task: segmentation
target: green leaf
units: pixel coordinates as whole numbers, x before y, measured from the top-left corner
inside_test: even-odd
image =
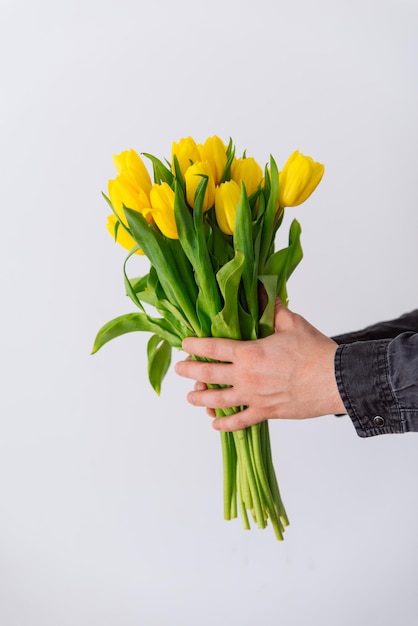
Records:
[[[166,340],[174,347],[181,347],[181,339],[167,330],[165,320],[158,320],[150,318],[146,313],[131,313],[120,316],[106,323],[98,332],[93,345],[92,354],[98,351],[106,343],[122,335],[132,332],[141,331],[151,332],[157,334]]]
[[[173,328],[173,333],[182,338],[190,336],[194,334],[190,325],[185,320],[183,313],[173,304],[168,300],[159,280],[155,268],[151,266],[145,290],[138,295],[139,299],[152,305]]]
[[[140,246],[136,246],[128,255],[125,260],[123,267],[124,281],[125,285],[126,293],[135,304],[144,312],[144,308],[140,300],[137,295],[137,290],[133,289],[131,282],[127,276],[126,267],[127,262],[130,258],[137,250]]]
[[[255,217],[257,221],[262,223],[261,219],[264,214],[266,206],[266,202],[265,195],[262,191],[259,196],[257,210],[256,216]]]
[[[230,139],[227,149],[226,153],[227,155],[227,160],[224,172],[222,177],[221,182],[222,183],[226,181],[229,181],[231,177],[231,168],[233,161],[235,157],[235,147],[233,146],[232,139]]]
[[[208,240],[208,245],[210,252],[213,266],[216,273],[221,266],[225,264],[233,258],[235,253],[233,246],[233,237],[225,234],[219,229],[215,219],[211,224],[211,231]]]
[[[179,240],[170,240],[169,243],[172,249],[173,255],[179,273],[183,280],[183,287],[187,290],[190,300],[194,303],[196,302],[198,291],[196,284],[193,267],[183,249]]]
[[[237,339],[241,339],[238,308],[238,293],[244,260],[244,256],[242,252],[237,250],[234,258],[220,269],[216,276],[220,289],[224,299],[224,308],[212,319],[212,336]]]
[[[220,311],[221,305],[219,292],[209,252],[205,226],[203,218],[203,206],[204,198],[208,182],[208,176],[203,176],[196,190],[194,201],[194,208],[193,213],[196,238],[196,258],[194,267],[196,275],[196,281],[202,295],[199,299],[200,311],[205,313],[209,322]]]
[[[256,320],[250,314],[245,311],[238,301],[238,313],[239,321],[241,332],[241,339],[246,340],[253,340],[258,338],[256,328]]]
[[[159,184],[163,182],[167,183],[171,187],[173,183],[174,176],[170,170],[156,157],[152,155],[147,153],[143,153],[145,157],[151,160],[153,165],[154,179],[155,183]]]
[[[268,259],[264,269],[266,275],[270,274],[275,276],[279,278],[279,283],[282,279],[286,280],[287,268],[289,253],[289,248],[287,247],[273,253]]]
[[[130,278],[129,280],[131,285],[131,289],[136,293],[143,292],[141,291],[147,290],[146,289],[148,285],[149,274],[146,274],[146,275],[139,277]]]
[[[103,192],[102,191],[102,196],[105,200],[113,212],[114,212],[114,209],[112,204],[108,196]],[[117,214],[116,217],[118,217]]]
[[[192,335],[190,327],[185,324],[184,316],[180,313],[178,309],[167,300],[159,282],[155,269],[151,266],[150,273],[144,276],[131,279],[125,276],[126,285],[133,293],[135,297],[128,293],[133,301],[138,302],[142,311],[146,313],[142,303],[146,303],[154,307],[167,323],[167,330],[171,327],[172,333],[182,338]]]
[[[263,286],[266,293],[267,301],[266,305],[259,321],[258,330],[258,334],[259,338],[271,335],[274,331],[274,324],[275,302],[277,292],[278,276],[274,275],[263,275],[258,277]]]
[[[202,205],[207,183],[207,177],[203,177],[197,188],[195,196],[195,207],[192,213],[186,203],[183,192],[178,184],[175,188],[175,201],[174,206],[175,216],[179,237],[179,241],[195,272],[195,281],[199,289],[199,294],[197,300],[198,317],[202,326],[202,331],[205,335],[209,329],[210,320],[218,313],[221,307],[220,297],[208,248],[205,232],[205,225],[203,221]]]
[[[211,332],[211,318],[208,312],[209,309],[207,297],[203,291],[199,289],[198,296],[196,302],[196,309],[199,320],[201,327],[203,336],[210,336]]]
[[[195,266],[196,258],[196,238],[195,227],[192,212],[186,202],[184,192],[181,186],[176,183],[175,186],[175,191],[174,210],[176,223],[179,236],[179,240],[182,247],[193,266]]]
[[[174,333],[183,339],[194,334],[190,326],[185,323],[183,315],[178,311],[179,310],[166,299],[157,299],[157,297],[154,305],[157,310],[172,328]]]
[[[242,271],[242,278],[248,311],[255,320],[258,316],[257,272],[256,266],[255,268],[252,216],[250,207],[244,184],[241,184],[241,193],[235,217],[233,241],[235,250],[240,250],[244,256],[244,261]]]
[[[269,257],[265,266],[265,274],[276,274],[279,278],[284,278],[286,282],[303,257],[303,253],[300,240],[301,231],[301,227],[298,221],[293,219],[289,233],[289,246],[276,252]]]
[[[173,162],[175,174],[175,184],[178,185],[182,188],[183,192],[185,192],[185,184],[183,175],[181,171],[177,156],[175,155],[174,154]]]
[[[162,382],[169,368],[171,361],[172,348],[169,343],[157,335],[153,335],[150,339],[147,346],[148,368],[148,374],[151,385],[158,395],[160,395],[161,387]]]
[[[276,213],[278,206],[279,182],[279,175],[277,166],[272,156],[270,158],[270,190],[268,195],[268,199],[264,214],[260,254],[260,270],[262,274],[267,273],[264,269],[264,265],[269,254],[275,233],[274,224]]]
[[[289,233],[289,243],[288,247],[280,250],[272,254],[268,259],[265,266],[265,274],[271,274],[278,277],[277,288],[277,294],[287,305],[287,296],[286,283],[289,278],[303,257],[303,252],[300,240],[301,230],[300,223],[293,219]]]
[[[203,207],[205,195],[208,183],[208,175],[200,174],[201,179],[196,189],[194,199],[193,214],[196,231],[203,227]]]
[[[143,215],[136,211],[125,209],[125,212],[132,235],[147,256],[158,275],[158,278],[167,297],[184,315],[184,321],[190,324],[197,335],[201,333],[195,307],[188,294],[184,289],[183,283],[183,279],[178,271],[170,246],[166,239],[149,225]]]
[[[289,245],[290,253],[288,262],[287,273],[287,279],[288,279],[302,259],[303,257],[303,252],[300,240],[301,232],[301,226],[297,220],[293,220],[290,228],[289,237]]]
[[[257,190],[248,198],[249,204],[251,209],[252,219],[255,220],[257,219],[259,211],[259,207],[260,203],[264,201],[264,195],[262,192],[261,186],[259,186]],[[262,198],[263,200],[260,199]]]

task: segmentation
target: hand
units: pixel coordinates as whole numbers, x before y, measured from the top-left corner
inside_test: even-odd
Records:
[[[214,416],[214,409],[245,405],[246,409],[230,416],[217,418],[212,422],[215,430],[230,431],[237,430],[268,419],[301,419],[346,412],[338,391],[334,371],[334,360],[337,344],[317,330],[302,317],[292,312],[277,298],[275,314],[275,334],[262,339],[247,341],[213,338],[188,338],[183,341],[183,349],[190,354],[209,359],[213,362],[202,362],[189,359],[176,364],[176,372],[182,376],[199,381],[187,397],[189,403],[207,408],[209,415]],[[220,390],[207,388],[206,384],[228,385]]]

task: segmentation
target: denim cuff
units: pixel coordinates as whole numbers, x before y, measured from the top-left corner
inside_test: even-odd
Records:
[[[348,414],[352,421],[357,433],[361,437],[368,437],[382,434],[397,433],[402,433],[408,430],[403,419],[397,402],[391,387],[388,358],[388,349],[392,339],[379,339],[381,340],[363,341],[339,345],[335,357],[335,375],[341,398]]]

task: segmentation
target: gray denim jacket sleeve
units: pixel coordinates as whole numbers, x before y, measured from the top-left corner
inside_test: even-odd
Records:
[[[388,433],[418,432],[418,309],[397,319],[373,325],[363,330],[338,336],[332,338],[339,344],[335,357],[335,375],[341,398],[359,436],[366,437]]]

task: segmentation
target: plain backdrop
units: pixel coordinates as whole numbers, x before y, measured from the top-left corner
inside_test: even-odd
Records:
[[[1,247],[0,540],[0,622],[2,626],[254,626],[416,625],[418,617],[417,434],[389,435],[360,440],[348,417],[270,423],[274,461],[291,524],[280,544],[271,529],[244,531],[239,520],[223,522],[220,442],[204,411],[187,405],[185,397],[192,384],[169,372],[159,399],[147,382],[145,352],[148,335],[135,334],[115,340],[93,357],[89,353],[98,328],[112,317],[134,310],[124,293],[122,266],[124,251],[113,243],[105,228],[108,209],[100,194],[115,175],[111,155],[127,148],[170,158],[171,142],[192,134],[199,142],[215,133],[265,164],[273,153],[280,167],[295,148],[327,165],[321,186],[304,206],[289,210],[277,244],[285,243],[291,218],[302,223],[305,258],[289,283],[290,306],[330,336],[393,317],[417,307],[418,4],[416,0],[176,0],[63,0],[0,0]]]

